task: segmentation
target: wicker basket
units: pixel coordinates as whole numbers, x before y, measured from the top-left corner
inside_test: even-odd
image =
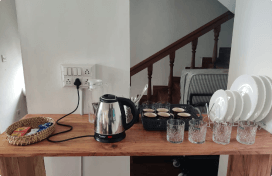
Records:
[[[45,139],[54,132],[55,128],[55,122],[52,118],[48,117],[32,117],[34,118],[29,118],[21,120],[10,125],[6,131],[7,137],[8,142],[13,145],[22,146],[31,144],[36,143]],[[41,131],[37,133],[31,135],[18,137],[14,136],[12,136],[10,135],[14,132],[13,131],[20,127],[25,127],[38,128],[38,126],[48,122],[54,123],[53,124],[53,125],[44,130]]]

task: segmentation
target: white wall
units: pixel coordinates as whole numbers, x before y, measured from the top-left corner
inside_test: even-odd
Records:
[[[130,34],[131,59],[130,66],[133,66],[186,35],[217,17],[226,12],[227,10],[220,2],[212,0],[189,0],[147,0],[131,0],[130,5]],[[196,53],[196,67],[201,65],[200,57],[211,57],[212,55],[214,42],[214,33],[212,31],[199,38]],[[152,85],[167,85],[170,68],[169,65],[169,57],[167,57],[153,65]],[[181,70],[190,65],[192,54],[191,42],[190,43],[177,51],[174,66],[174,76],[180,76]],[[131,86],[131,95],[134,96],[140,93],[144,86],[148,82],[147,75],[147,68],[132,77]],[[233,27],[233,19],[221,25],[221,32],[219,38],[219,47],[230,47]]]
[[[130,176],[130,157],[125,156],[111,157],[99,157],[93,156],[92,159],[88,159],[88,162],[86,162],[86,157],[85,157],[83,168],[84,172],[83,173],[84,176]],[[95,168],[97,169],[92,169]]]
[[[272,58],[272,25],[271,21],[272,17],[272,2],[269,0],[238,0],[236,4],[234,26],[233,32],[232,45],[228,84],[228,89],[237,77],[241,75],[246,74],[266,75],[272,78],[272,73],[271,69],[272,61],[271,56]],[[266,131],[267,130],[272,134],[272,112],[271,110],[267,117],[264,121],[267,125]],[[228,160],[225,158],[221,164],[221,171],[226,170]],[[225,176],[226,174],[218,176]]]
[[[4,132],[9,125],[23,117],[27,113],[26,102],[24,91],[25,88],[22,61],[21,50],[16,13],[15,0],[4,0],[0,2],[0,54],[6,57],[7,62],[2,62],[2,58],[0,58],[0,95],[0,132]],[[16,110],[20,110],[20,114],[17,114]]]
[[[232,12],[235,13],[235,10],[236,0],[217,0],[221,3]]]
[[[272,73],[271,69],[272,61],[272,22],[271,24],[272,16],[272,2],[264,0],[238,0],[236,6],[234,28],[232,48],[230,64],[229,76],[228,83],[229,88],[237,77],[243,74],[247,74],[266,75],[272,78]],[[264,120],[267,125],[267,130],[272,134],[272,110]]]
[[[69,113],[75,108],[77,100],[76,88],[63,88],[60,75],[60,64],[99,64],[98,77],[111,84],[111,93],[118,95],[129,96],[129,70],[130,62],[129,58],[130,54],[129,29],[129,1],[125,0],[83,0],[79,1],[69,0],[16,0],[19,28],[21,37],[24,68],[25,74],[28,108],[29,113],[39,113],[58,114]],[[45,162],[48,176],[76,176],[80,175],[79,170],[80,157],[67,157],[63,158],[46,158]],[[85,157],[84,160],[86,166],[84,170],[85,175],[90,175],[94,172],[98,173],[104,173],[105,169],[93,166],[92,163],[97,159],[92,157]],[[118,157],[112,157],[117,161],[112,164],[116,169],[123,167],[122,162],[129,162],[129,157],[120,158]],[[104,164],[111,163],[108,158],[100,158]],[[127,168],[123,175],[129,175]],[[110,172],[115,176],[115,169]],[[120,172],[116,170],[116,175]],[[65,173],[62,171],[65,167]],[[76,111],[77,115],[80,112]]]
[[[229,155],[220,155],[219,163],[218,172],[218,176],[225,176],[227,175],[227,171],[228,161]]]

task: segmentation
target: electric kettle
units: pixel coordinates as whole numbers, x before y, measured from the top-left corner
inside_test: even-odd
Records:
[[[126,137],[125,130],[127,130],[133,126],[136,120],[136,108],[134,104],[130,99],[119,97],[110,94],[106,94],[102,96],[101,95],[99,105],[96,114],[96,116],[94,124],[94,128],[95,132],[94,137],[97,141],[105,143],[111,143],[120,141]],[[130,107],[133,116],[132,120],[128,123],[126,121],[126,116],[124,108],[124,105]]]

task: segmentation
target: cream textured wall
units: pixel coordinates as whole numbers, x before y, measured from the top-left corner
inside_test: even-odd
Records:
[[[111,85],[110,92],[119,96],[123,95],[129,97],[129,68],[130,64],[129,19],[129,1],[125,0],[82,0],[78,1],[70,0],[16,0],[19,28],[21,37],[23,61],[24,65],[28,107],[29,113],[37,113],[58,114],[69,113],[76,107],[77,99],[76,88],[63,88],[61,83],[60,68],[60,64],[98,64],[99,68],[97,77],[102,79]],[[80,157],[66,157],[62,158],[45,158],[47,176],[76,176],[80,175]],[[109,161],[113,167],[110,171],[112,175],[120,175],[119,168],[122,167],[124,162],[129,162],[129,157],[98,158],[88,157],[84,157],[84,171],[85,175],[91,175],[92,173],[101,174],[105,173],[105,168],[96,167],[91,164],[97,160],[106,165]],[[121,175],[129,175],[129,167],[125,167]],[[114,159],[114,163],[110,162]]]
[[[0,104],[0,132],[4,132],[9,125],[18,120],[22,118],[27,112],[26,103],[26,99],[24,93],[25,88],[23,68],[22,63],[22,59],[20,41],[18,30],[17,19],[16,13],[15,0],[2,0],[0,3],[0,66]],[[2,62],[1,54],[6,58],[7,62]],[[21,111],[18,115],[17,110]]]
[[[130,42],[131,52],[130,57],[131,59],[130,66],[133,66],[181,38],[229,10],[219,2],[214,0],[166,0],[130,0]],[[213,52],[214,40],[214,33],[212,31],[199,38],[196,53],[196,66],[201,66],[201,57],[211,57]],[[166,57],[153,65],[152,85],[167,85],[170,70],[169,63],[169,57]],[[174,76],[181,76],[181,70],[188,66],[190,66],[192,54],[191,42],[189,44],[178,50],[176,54],[174,66]],[[147,73],[147,68],[132,77],[131,84],[131,95],[135,96],[141,92],[144,86],[148,82]],[[233,24],[233,19],[221,25],[221,34],[220,32],[218,47],[230,47],[231,43]]]

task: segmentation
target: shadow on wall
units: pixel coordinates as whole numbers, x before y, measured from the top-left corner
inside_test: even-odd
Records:
[[[84,100],[84,114],[88,114],[90,112],[88,111],[93,111],[93,109],[87,106],[91,103],[94,102],[98,102],[100,97],[104,94],[112,94],[118,96],[122,96],[128,98],[130,98],[125,96],[130,94],[129,93],[129,89],[130,89],[129,83],[130,75],[128,67],[123,70],[98,64],[96,66],[96,79],[100,79],[104,82],[102,83],[107,83],[107,86],[103,86],[103,89],[97,89],[91,92],[91,91],[87,89],[83,94]]]
[[[27,106],[26,95],[23,89],[22,89],[19,99],[17,106],[17,111],[19,108],[20,112],[21,113],[17,114],[19,119],[17,120],[19,120],[25,116],[27,113],[28,115]],[[17,121],[16,118],[15,120]]]
[[[15,111],[12,119],[12,123],[18,121],[22,118],[28,113],[27,111],[27,107],[26,96],[23,90],[22,88],[22,90],[18,98],[18,99]]]
[[[98,63],[97,68],[97,78],[102,80],[109,84],[108,89],[108,93],[114,94],[118,96],[121,96],[126,95],[127,92],[129,92],[129,83],[130,75],[129,68],[126,68],[123,70],[111,67],[100,65]]]
[[[17,103],[13,111],[13,115],[12,113],[11,118],[1,117],[1,128],[0,130],[2,134],[8,127],[10,125],[15,122],[20,120],[22,118],[28,113],[27,110],[27,106],[26,97],[24,92],[23,89],[22,90],[15,103]]]

